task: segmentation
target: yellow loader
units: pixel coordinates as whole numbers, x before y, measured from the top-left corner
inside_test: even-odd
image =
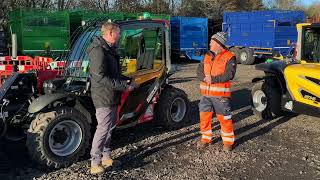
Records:
[[[305,114],[317,117],[320,117],[320,23],[303,23],[301,24],[297,24],[298,38],[295,51],[295,57],[281,61],[275,61],[256,65],[255,68],[265,72],[264,77],[256,77],[251,81],[255,84],[251,91],[252,99],[252,105],[254,113],[264,119],[271,119],[278,116],[287,115],[292,113],[297,114]]]

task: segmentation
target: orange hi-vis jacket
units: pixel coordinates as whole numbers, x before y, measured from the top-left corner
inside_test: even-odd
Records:
[[[204,72],[205,76],[217,76],[222,74],[225,73],[226,67],[228,63],[234,56],[234,54],[226,50],[223,50],[222,52],[217,55],[213,59],[211,55],[207,54],[205,55],[203,63],[204,63]],[[201,82],[200,85],[200,93],[204,96],[213,96],[226,97],[230,97],[231,95],[231,81],[220,83],[215,83],[209,84],[205,82]]]

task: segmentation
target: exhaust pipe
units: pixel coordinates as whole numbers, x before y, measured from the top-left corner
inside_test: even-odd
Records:
[[[12,34],[11,36],[12,40],[11,38],[12,46],[12,59],[16,59],[17,55],[17,38],[16,34]]]

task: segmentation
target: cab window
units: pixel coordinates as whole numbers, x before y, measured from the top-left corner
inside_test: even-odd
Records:
[[[311,30],[311,28],[306,28],[304,31],[303,36],[302,55],[302,59],[308,62],[309,63],[319,63],[320,61],[320,27],[318,28],[314,28],[314,26]]]
[[[136,26],[134,27],[124,27],[121,31],[121,35],[118,46],[118,52],[120,56],[120,60],[122,68],[122,74],[127,75],[142,71],[147,71],[159,69],[163,64],[163,31],[161,27],[149,27],[141,28],[141,26]]]

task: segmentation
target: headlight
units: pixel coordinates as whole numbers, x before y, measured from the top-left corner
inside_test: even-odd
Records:
[[[54,86],[52,82],[48,83],[48,88],[52,89]]]
[[[48,83],[46,82],[43,83],[43,88],[44,88],[48,87]]]

